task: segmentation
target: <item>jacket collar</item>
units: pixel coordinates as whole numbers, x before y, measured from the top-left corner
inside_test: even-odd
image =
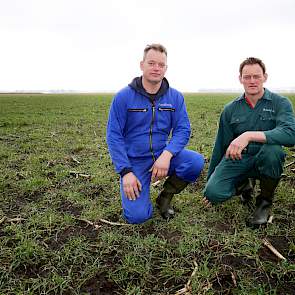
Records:
[[[264,93],[262,97],[261,98],[261,99],[272,100],[271,96],[271,92],[266,88],[264,88]],[[244,93],[235,100],[238,101],[245,99],[245,93]]]
[[[129,86],[134,89],[134,90],[147,97],[150,98],[150,94],[147,93],[142,84],[142,77],[137,77],[132,80],[132,82],[127,86]],[[162,81],[161,86],[158,92],[154,95],[155,99],[157,99],[163,95],[168,91],[169,87],[169,85],[168,80],[164,77]]]

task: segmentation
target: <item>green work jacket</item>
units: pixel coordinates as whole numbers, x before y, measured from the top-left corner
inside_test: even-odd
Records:
[[[215,168],[219,163],[224,155],[231,141],[246,131],[264,131],[266,138],[266,144],[275,145],[290,146],[295,145],[295,118],[291,103],[288,98],[279,95],[271,92],[269,90],[265,89],[263,97],[259,99],[254,108],[250,107],[245,98],[245,93],[226,105],[220,117],[219,127],[214,146],[208,172],[208,180]],[[261,147],[262,143],[251,142],[247,148],[247,152],[253,154],[257,153]]]

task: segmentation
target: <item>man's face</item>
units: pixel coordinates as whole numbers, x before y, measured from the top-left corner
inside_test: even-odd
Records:
[[[246,95],[256,95],[263,94],[263,85],[265,81],[266,83],[267,77],[267,73],[263,74],[263,71],[259,64],[254,64],[252,65],[245,65],[243,68],[241,76],[239,76],[240,83],[244,86],[245,91]]]
[[[148,82],[152,84],[157,84],[161,82],[164,77],[165,74],[167,69],[167,58],[165,54],[155,50],[151,49],[147,53],[144,60],[140,62],[140,67],[143,73],[143,78]]]

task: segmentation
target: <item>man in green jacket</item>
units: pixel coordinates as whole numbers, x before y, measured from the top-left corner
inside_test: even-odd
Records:
[[[245,93],[225,106],[220,118],[219,127],[210,163],[206,186],[204,191],[205,203],[220,203],[229,199],[235,195],[242,194],[241,199],[243,203],[249,202],[252,196],[253,188],[253,179],[259,179],[261,192],[256,199],[256,208],[253,215],[248,222],[249,226],[256,228],[267,223],[274,196],[274,192],[279,182],[282,173],[285,156],[282,146],[291,146],[295,144],[295,118],[291,103],[287,98],[271,92],[262,86],[267,79],[266,69],[264,64],[259,58],[249,57],[241,63],[239,70],[240,74],[239,79],[244,88]]]

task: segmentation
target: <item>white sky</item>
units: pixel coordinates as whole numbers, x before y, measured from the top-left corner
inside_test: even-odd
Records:
[[[289,0],[157,0],[0,0],[0,90],[39,90],[60,89],[88,91],[116,91],[127,85],[133,77],[141,75],[139,65],[145,45],[156,42],[165,45],[168,51],[168,70],[166,76],[172,86],[182,91],[197,91],[204,88],[231,88],[240,89],[238,78],[238,66],[245,57],[254,56],[259,57],[265,62],[269,76],[266,88],[288,88],[295,87],[294,71],[295,65],[295,0]]]

